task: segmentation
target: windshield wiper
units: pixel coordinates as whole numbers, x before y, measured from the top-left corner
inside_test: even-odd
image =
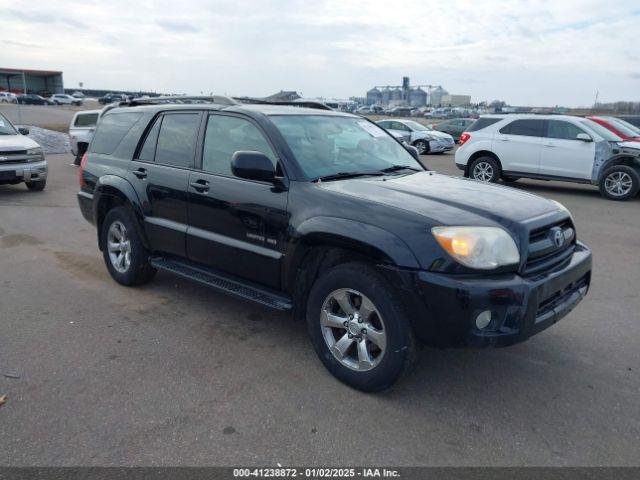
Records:
[[[412,166],[404,165],[394,165],[380,170],[380,172],[389,173],[397,171],[403,170],[422,171],[421,169]]]
[[[318,177],[312,180],[313,182],[320,181],[326,181],[343,179],[359,177],[364,176],[380,176],[385,174],[381,171],[356,171],[352,172],[340,172],[333,174]]]

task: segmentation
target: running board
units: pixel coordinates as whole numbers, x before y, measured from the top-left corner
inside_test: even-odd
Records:
[[[292,310],[292,303],[291,299],[278,293],[269,290],[226,275],[218,272],[214,272],[203,267],[181,260],[159,257],[153,257],[149,260],[153,267],[173,273],[185,278],[214,288],[222,292],[230,295],[257,303],[279,310]]]

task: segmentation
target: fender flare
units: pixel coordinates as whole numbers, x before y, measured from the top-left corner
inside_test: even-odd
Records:
[[[627,159],[631,158],[633,160],[637,167],[640,167],[640,152],[638,153],[627,151],[623,151],[619,153],[612,156],[599,165],[594,165],[594,171],[592,177],[592,184],[599,185],[602,179],[602,175],[606,169],[615,164],[616,164],[617,160],[623,159]]]
[[[367,247],[380,253],[396,266],[413,269],[419,269],[420,265],[414,254],[407,244],[398,236],[379,227],[360,221],[337,217],[319,216],[304,220],[296,229],[295,239],[285,257],[287,263],[283,271],[284,276],[283,285],[291,285],[295,281],[297,270],[309,249],[305,244],[306,239],[313,238],[315,244],[323,245],[325,240],[327,246],[350,248],[356,250]]]
[[[142,207],[138,196],[132,184],[127,180],[122,177],[114,175],[103,175],[97,181],[93,193],[94,197],[93,202],[93,217],[96,221],[97,233],[99,239],[101,227],[99,220],[100,205],[103,198],[113,196],[124,196],[138,219],[144,218]],[[142,227],[139,221],[136,223],[144,243],[148,244]]]

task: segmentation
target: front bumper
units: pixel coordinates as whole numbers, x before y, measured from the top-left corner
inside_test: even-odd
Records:
[[[41,160],[41,161],[18,163],[0,163],[0,184],[14,184],[24,182],[37,181],[41,181],[46,179],[48,172],[48,165],[46,160]]]
[[[430,150],[430,152],[435,153],[443,152],[445,151],[449,151],[453,149],[455,144],[444,141],[437,140],[433,140],[429,142]]]
[[[416,284],[423,308],[416,309],[421,313],[412,320],[419,338],[429,343],[445,346],[499,347],[521,342],[549,327],[565,316],[584,298],[590,285],[592,260],[590,249],[578,241],[573,255],[562,264],[548,272],[529,277],[513,273],[490,276],[476,276],[448,275],[424,271],[417,272]],[[491,323],[484,329],[476,328],[475,319],[480,313],[489,310],[491,313]]]

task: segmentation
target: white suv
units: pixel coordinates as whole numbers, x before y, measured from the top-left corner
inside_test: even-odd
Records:
[[[76,98],[70,95],[64,94],[54,94],[48,99],[53,102],[57,105],[70,104],[79,106],[83,104],[82,99]]]
[[[640,189],[640,142],[625,142],[613,133],[588,119],[564,115],[487,115],[477,120],[460,138],[460,146],[455,155],[456,165],[465,172],[465,176],[487,182],[496,182],[500,179],[509,182],[522,178],[565,181],[598,185],[603,196],[613,200],[626,200],[635,196]]]

